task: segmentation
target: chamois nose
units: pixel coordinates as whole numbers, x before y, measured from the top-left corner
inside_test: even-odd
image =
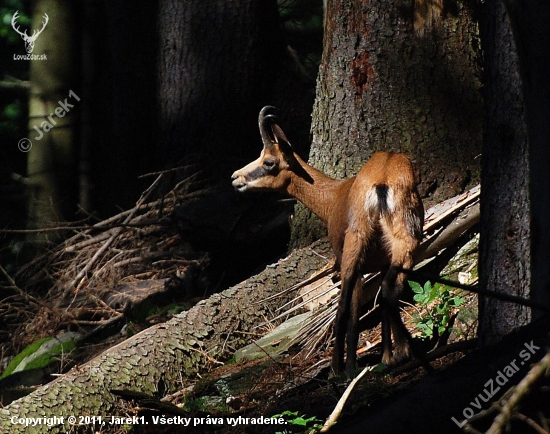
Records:
[[[242,189],[245,186],[244,177],[240,176],[237,172],[234,172],[231,177],[233,187],[238,190]]]

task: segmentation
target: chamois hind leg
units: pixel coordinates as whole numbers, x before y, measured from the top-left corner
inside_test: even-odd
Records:
[[[388,283],[391,285],[388,315],[394,340],[393,363],[398,363],[403,360],[410,358],[411,352],[409,343],[410,335],[402,320],[399,309],[399,300],[403,290],[403,279],[400,277],[405,273],[399,273],[393,265],[388,272],[389,276]],[[391,353],[391,341],[389,341],[389,347]]]
[[[402,240],[394,239],[391,248],[391,264],[383,280],[382,285],[383,330],[382,335],[383,343],[383,356],[382,360],[384,364],[391,365],[397,363],[410,357],[411,353],[411,349],[409,343],[412,339],[401,318],[399,310],[399,300],[403,291],[406,275],[400,269],[410,269],[413,265],[412,252],[416,246],[417,242],[413,237]],[[392,352],[391,331],[393,333],[395,348]]]
[[[358,334],[358,324],[351,326],[352,322],[357,321],[359,306],[358,307],[359,294],[353,294],[360,290],[360,275],[361,261],[364,250],[363,238],[357,231],[348,231],[345,236],[341,262],[341,292],[334,325],[334,334],[335,338],[331,366],[334,375],[338,375],[343,371],[344,359],[344,348],[347,335],[347,352],[348,360],[345,366],[350,369],[355,366],[357,340]]]
[[[382,363],[388,366],[395,365],[397,361],[394,358],[392,347],[392,323],[394,322],[391,318],[395,316],[394,312],[398,309],[396,298],[394,282],[395,282],[396,271],[394,267],[390,266],[383,279],[381,285],[381,293],[380,306],[382,310]]]

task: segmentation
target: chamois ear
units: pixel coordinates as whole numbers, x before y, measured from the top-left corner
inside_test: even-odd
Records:
[[[276,123],[272,124],[272,129],[274,140],[279,146],[279,148],[287,158],[292,157],[294,152],[292,146],[289,141],[281,127]]]
[[[289,141],[281,127],[277,123],[273,123],[271,127],[275,143],[278,144],[279,148],[281,152],[284,156],[286,160],[292,167],[294,172],[300,176],[309,183],[313,183],[313,179],[309,173],[302,167],[294,155],[294,151]]]

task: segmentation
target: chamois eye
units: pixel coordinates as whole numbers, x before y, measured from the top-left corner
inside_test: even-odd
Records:
[[[275,159],[266,159],[263,161],[263,165],[266,170],[272,170],[275,166],[277,162]]]

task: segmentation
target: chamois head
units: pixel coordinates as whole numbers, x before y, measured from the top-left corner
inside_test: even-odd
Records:
[[[286,190],[291,178],[291,170],[297,163],[294,156],[294,152],[285,134],[278,124],[278,109],[272,106],[266,106],[260,112],[258,122],[263,144],[263,149],[259,158],[233,173],[232,178],[232,184],[240,193],[249,190]]]

